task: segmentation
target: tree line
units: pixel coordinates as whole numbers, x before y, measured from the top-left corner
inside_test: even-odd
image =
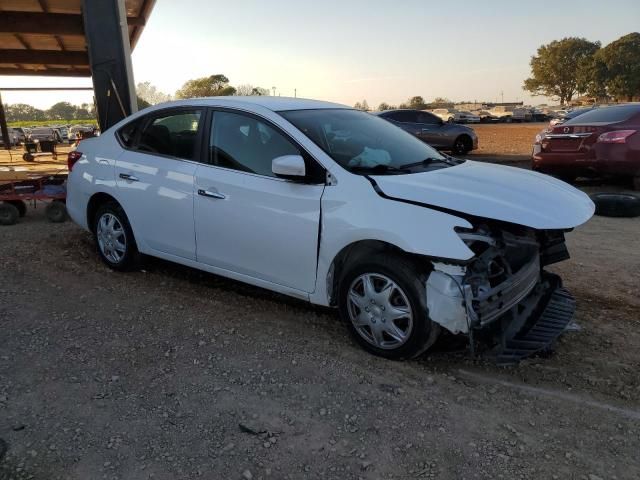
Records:
[[[535,95],[542,95],[559,100],[561,104],[569,103],[576,95],[585,95],[592,98],[594,102],[615,101],[630,101],[640,98],[640,33],[634,32],[624,36],[603,47],[599,41],[592,42],[584,38],[570,37],[548,43],[539,47],[530,62],[532,76],[524,81],[523,89]]]
[[[269,95],[268,89],[247,84],[240,85],[236,87],[231,86],[227,77],[221,74],[188,80],[173,95],[162,92],[149,82],[138,83],[136,87],[137,103],[139,109],[175,99],[184,99],[197,97],[238,95],[236,96]],[[96,113],[94,105],[89,103],[84,103],[77,105],[62,101],[53,105],[48,109],[39,109],[31,105],[21,103],[17,104],[5,104],[5,113],[8,122],[15,122],[32,121],[36,122],[47,121],[82,120],[95,121]]]
[[[413,96],[398,105],[389,104],[385,102],[380,103],[376,110],[381,111],[400,109],[408,109],[425,110],[429,109],[450,107],[453,103],[449,98],[437,97],[431,102],[426,102],[422,96]],[[354,108],[359,110],[368,111],[372,111],[366,99],[355,103]]]

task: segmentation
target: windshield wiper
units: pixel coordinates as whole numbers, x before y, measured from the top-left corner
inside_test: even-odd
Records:
[[[388,173],[410,173],[406,168],[400,167],[400,168],[388,165],[379,164],[374,166],[358,166],[350,167],[349,170],[353,172],[370,172],[375,174],[377,173],[381,174]]]
[[[441,158],[429,157],[419,162],[415,162],[402,165],[398,168],[403,169],[410,168],[420,166],[427,166],[433,162],[449,163],[449,161],[445,158]]]

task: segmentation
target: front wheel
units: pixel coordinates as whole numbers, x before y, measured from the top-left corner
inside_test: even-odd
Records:
[[[138,264],[139,256],[132,230],[126,215],[124,211],[120,205],[114,202],[109,202],[99,207],[94,219],[93,230],[94,236],[99,254],[104,263],[112,269],[123,271],[131,270]]]
[[[421,354],[434,344],[439,334],[439,326],[429,319],[426,304],[426,275],[403,256],[377,254],[348,268],[339,283],[339,308],[341,316],[355,340],[368,351],[376,355],[392,359],[412,358]]]

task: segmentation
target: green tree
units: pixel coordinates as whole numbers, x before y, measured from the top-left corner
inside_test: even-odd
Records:
[[[378,111],[385,111],[390,109],[390,105],[385,102],[382,102],[378,107]]]
[[[531,67],[531,77],[524,81],[523,89],[535,95],[541,95],[558,98],[562,105],[570,101],[579,90],[579,69],[584,66],[586,61],[594,55],[600,47],[600,42],[591,42],[584,38],[568,37],[539,47],[536,55],[532,56],[530,63]]]
[[[19,121],[39,121],[46,120],[46,116],[44,111],[27,104],[14,104],[12,105],[5,105],[5,111],[6,117],[8,122]]]
[[[242,84],[244,85],[239,85],[236,89],[235,95],[240,96],[268,96],[270,93],[268,89],[260,87],[255,87],[250,84]]]
[[[422,96],[414,96],[409,99],[407,103],[409,108],[413,109],[422,110],[426,109],[427,105]]]
[[[370,109],[367,100],[363,100],[362,102],[356,102],[356,104],[354,106],[355,109],[365,111],[369,111]]]
[[[183,99],[199,97],[218,96],[226,96],[235,95],[236,89],[229,85],[229,81],[227,77],[221,74],[205,77],[189,80],[176,93],[176,98]]]
[[[75,115],[76,111],[76,107],[68,102],[58,102],[50,107],[47,111],[47,115],[48,119],[59,120],[73,119]]]
[[[142,110],[143,109],[151,106],[151,103],[142,98],[139,95],[136,97],[138,110]]]
[[[152,105],[169,101],[172,99],[171,95],[165,93],[160,91],[153,85],[148,81],[146,82],[141,82],[136,85],[136,90],[137,96],[144,100]]]
[[[594,58],[593,76],[604,80],[609,95],[619,100],[632,101],[634,97],[640,96],[640,33],[634,32],[620,38],[598,51]]]

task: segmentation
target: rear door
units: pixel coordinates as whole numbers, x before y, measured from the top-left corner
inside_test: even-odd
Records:
[[[137,238],[151,250],[188,259],[195,259],[195,236],[193,214],[194,175],[198,165],[204,117],[204,110],[200,108],[179,108],[163,110],[142,118],[139,123],[131,125],[131,132],[121,128],[120,140],[125,148],[123,154],[115,161],[115,174],[120,200]]]
[[[308,293],[313,291],[315,286],[320,218],[320,202],[324,187],[324,175],[314,175],[317,181],[298,182],[278,178],[271,171],[272,159],[285,155],[304,155],[308,174],[318,167],[295,142],[267,120],[244,112],[229,110],[216,110],[213,114],[212,127],[207,139],[208,165],[201,165],[196,173],[195,222],[198,261],[234,273]]]
[[[428,112],[417,112],[417,126],[419,130],[418,136],[425,142],[432,146],[439,148],[445,147],[451,144],[451,141],[447,142],[442,121],[439,117]]]

